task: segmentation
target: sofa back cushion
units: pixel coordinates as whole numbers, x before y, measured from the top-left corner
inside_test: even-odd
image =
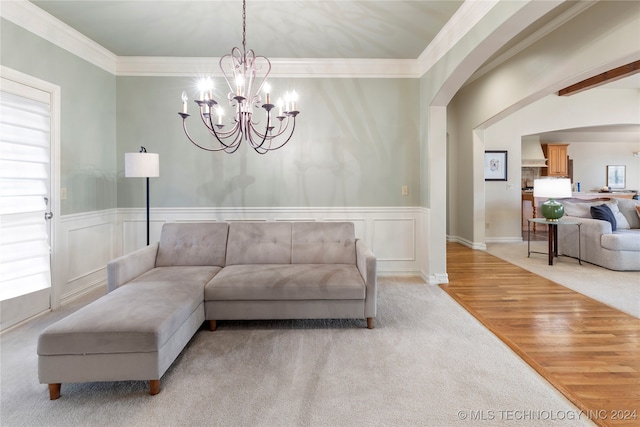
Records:
[[[354,223],[344,222],[294,222],[292,226],[292,264],[355,264],[356,260],[355,237]]]
[[[631,199],[627,199],[620,198],[618,201],[618,207],[620,211],[624,216],[629,224],[630,229],[640,229],[640,218],[637,213],[636,209],[640,206],[640,200]]]
[[[163,225],[156,260],[156,267],[181,266],[219,266],[223,268],[225,261],[228,231],[228,223],[168,223]]]
[[[285,222],[239,222],[229,224],[229,235],[227,249],[226,265],[253,264],[291,264],[291,223]]]
[[[617,226],[616,228],[620,229],[639,228],[632,226],[630,221],[638,222],[634,218],[630,218],[633,208],[628,202],[636,202],[629,199],[615,198],[606,199],[601,198],[599,199],[589,199],[581,200],[576,202],[572,201],[560,200],[564,207],[565,211],[565,215],[569,216],[587,218],[591,218],[591,207],[595,206],[599,206],[603,204],[609,207],[616,220]],[[625,211],[623,211],[623,207],[625,207]]]
[[[597,206],[609,201],[611,199],[605,198],[600,198],[596,199],[589,199],[581,200],[571,199],[571,201],[567,200],[560,200],[560,202],[564,207],[565,215],[569,216],[585,218],[591,218],[591,214],[590,209],[593,206]]]

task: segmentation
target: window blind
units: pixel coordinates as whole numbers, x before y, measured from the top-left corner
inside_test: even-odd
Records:
[[[45,220],[50,174],[50,106],[46,103],[40,102],[5,92],[0,92],[0,302],[46,288],[51,287],[50,252],[47,221]]]

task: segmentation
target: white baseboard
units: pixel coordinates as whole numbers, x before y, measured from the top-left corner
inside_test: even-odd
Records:
[[[475,250],[486,250],[486,243],[478,242],[473,242],[469,240],[462,238],[458,236],[447,236],[447,240],[448,242],[459,243],[465,246]]]

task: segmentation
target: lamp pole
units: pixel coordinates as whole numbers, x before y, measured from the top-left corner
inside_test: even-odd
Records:
[[[149,191],[149,177],[146,177],[146,243],[148,247],[150,243],[150,207],[149,198],[150,200]]]

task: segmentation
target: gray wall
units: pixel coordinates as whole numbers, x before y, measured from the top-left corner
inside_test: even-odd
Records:
[[[271,79],[274,92],[294,89],[299,94],[297,128],[292,140],[282,149],[263,155],[256,154],[245,142],[235,154],[205,152],[192,145],[183,134],[181,118],[176,114],[181,108],[180,96],[183,89],[193,93],[194,81],[186,77],[117,77],[118,207],[144,207],[144,179],[124,178],[124,153],[138,151],[140,145],[160,154],[160,177],[151,179],[152,206],[159,207],[300,207],[415,206],[419,201],[418,156],[418,79]],[[189,100],[189,132],[203,146],[212,138],[205,134],[194,103]],[[227,121],[231,110],[222,98],[224,80],[216,79],[215,97],[226,109]],[[409,196],[401,196],[402,185],[409,186]]]
[[[109,73],[83,60],[6,20],[0,19],[0,64],[60,86],[61,90],[61,186],[67,188],[68,198],[61,201],[61,214],[68,214],[116,208],[116,124],[115,120],[116,96],[116,78]]]
[[[245,145],[232,155],[204,152],[191,145],[183,134],[179,115],[181,91],[194,87],[193,79],[186,77],[116,77],[4,19],[1,23],[2,47],[1,64],[60,86],[62,99],[61,150],[61,186],[67,189],[68,199],[61,202],[62,215],[119,207],[144,207],[144,179],[124,178],[124,152],[138,152],[140,145],[160,154],[161,176],[151,181],[151,197],[153,207],[286,207],[416,206],[419,200],[418,79],[272,79],[274,91],[283,85],[282,92],[294,88],[300,95],[298,120],[296,133],[286,148],[261,156]],[[197,116],[189,120],[191,133],[204,143],[207,139]],[[401,196],[401,186],[409,187],[409,196]],[[195,113],[195,105],[190,103],[190,112]],[[222,79],[215,86],[222,88]]]

